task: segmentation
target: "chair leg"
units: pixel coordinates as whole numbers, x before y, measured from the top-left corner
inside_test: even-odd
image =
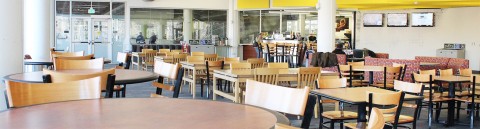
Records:
[[[201,97],[203,97],[203,88],[204,90],[203,82],[203,78],[201,78],[200,81],[201,91],[201,95],[200,93]]]
[[[330,129],[334,129],[334,125],[335,121],[333,120],[331,120],[330,123]]]
[[[116,91],[116,98],[120,98],[120,91]]]
[[[438,120],[440,113],[442,105],[442,103],[441,102],[437,102],[436,107],[435,122],[439,123],[437,122],[440,122]]]
[[[461,102],[459,101],[458,100],[456,107],[457,105],[456,118],[457,122],[459,119],[460,110],[461,106]],[[469,113],[474,113],[472,111]]]
[[[340,121],[340,129],[344,129],[344,121]]]
[[[122,97],[125,98],[126,96],[126,85],[127,84],[123,85],[122,93]]]
[[[420,119],[421,114],[420,116],[422,110],[421,110],[423,105],[422,102],[419,106],[418,104],[419,108],[418,106],[418,112],[417,119]]]

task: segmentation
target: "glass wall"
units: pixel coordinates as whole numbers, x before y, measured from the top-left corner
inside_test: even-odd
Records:
[[[193,10],[193,29],[194,27],[193,38],[195,40],[212,40],[212,38],[215,38],[217,42],[219,38],[225,38],[226,36],[226,31],[227,25],[226,21],[227,17],[227,11],[211,10]]]
[[[156,9],[136,8],[132,8],[130,13],[131,17],[131,21],[130,32],[131,43],[134,43],[136,38],[141,32],[147,42],[152,35],[157,35],[157,39],[156,44],[166,44],[179,43],[183,38],[182,31],[183,33],[183,10],[179,9]]]
[[[239,14],[240,22],[239,28],[240,38],[240,43],[252,43],[252,42],[257,35],[259,34],[260,30],[260,11],[240,11],[240,16]]]
[[[56,43],[55,48],[58,50],[67,50],[70,45],[70,19],[70,1],[56,1],[56,7],[55,26],[55,41]]]

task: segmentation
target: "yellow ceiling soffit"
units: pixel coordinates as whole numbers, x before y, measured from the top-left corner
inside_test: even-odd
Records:
[[[318,1],[319,0],[271,0],[272,9],[273,8],[286,8],[303,7],[315,7]]]
[[[270,8],[270,0],[237,0],[237,10],[241,10],[258,9],[266,9]]]

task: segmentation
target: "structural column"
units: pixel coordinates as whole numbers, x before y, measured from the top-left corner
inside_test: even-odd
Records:
[[[183,12],[184,19],[183,26],[183,36],[184,40],[182,40],[188,43],[188,41],[192,39],[193,31],[193,13],[191,9],[184,9]]]
[[[50,11],[55,7],[51,5],[53,1],[47,2],[40,0],[25,0],[24,5],[24,11],[23,15],[24,19],[23,24],[24,22],[24,54],[28,54],[34,59],[49,59],[50,57],[49,51],[51,47],[50,45],[53,40],[51,33],[51,30],[54,29],[51,23],[55,22],[51,20],[54,14]]]
[[[317,8],[318,12],[318,20],[317,27],[318,25],[317,36],[317,51],[320,52],[329,52],[333,51],[334,47],[335,37],[335,19],[337,7],[336,2],[335,0],[318,0]]]
[[[239,25],[239,13],[236,9],[236,1],[234,0],[229,0],[229,6],[230,6],[227,13],[227,31],[228,45],[231,46],[229,52],[229,56],[232,57],[240,57],[242,56],[238,55],[239,46],[240,39]]]
[[[6,19],[0,20],[0,37],[0,52],[1,58],[3,62],[0,65],[0,111],[6,109],[5,95],[4,94],[5,88],[5,84],[3,81],[3,77],[10,74],[18,73],[22,73],[23,63],[23,0],[2,0],[0,3],[0,16],[2,16]]]
[[[298,30],[301,36],[306,36],[305,29],[305,25],[306,15],[304,14],[300,14],[299,17],[298,22],[298,26],[299,30]]]

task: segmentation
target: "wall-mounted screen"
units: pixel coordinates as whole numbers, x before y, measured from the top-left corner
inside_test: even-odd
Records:
[[[428,12],[426,13],[412,13],[411,15],[412,23],[412,27],[433,27],[434,25],[434,13],[432,12]]]
[[[387,26],[390,27],[408,27],[408,14],[406,13],[393,13],[391,14],[387,14]]]
[[[383,27],[383,14],[364,14],[363,21],[364,27]]]

